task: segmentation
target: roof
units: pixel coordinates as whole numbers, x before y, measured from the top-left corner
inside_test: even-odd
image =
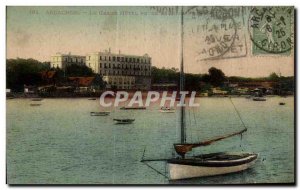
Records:
[[[72,81],[77,82],[79,86],[90,86],[94,80],[95,77],[69,77],[68,79]]]
[[[56,71],[45,71],[41,72],[41,74],[42,78],[47,79],[52,79],[56,73]]]

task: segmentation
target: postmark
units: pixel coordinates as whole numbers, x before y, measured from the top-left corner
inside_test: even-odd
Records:
[[[234,58],[239,57],[246,56],[247,52],[246,44],[245,35],[242,29],[244,28],[243,18],[242,7],[192,7],[186,11],[184,20],[185,22],[184,26],[186,30],[185,38],[188,40],[193,41],[192,49],[196,50],[194,54],[196,61],[211,60],[230,58]]]
[[[252,41],[252,54],[255,55],[265,54],[269,54],[290,55],[291,51],[293,47],[293,35],[292,24],[293,8],[291,7],[253,7],[250,12],[248,23],[248,27],[251,41]]]

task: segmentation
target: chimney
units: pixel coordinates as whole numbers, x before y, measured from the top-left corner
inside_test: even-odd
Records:
[[[119,54],[121,54],[121,51],[119,49]]]

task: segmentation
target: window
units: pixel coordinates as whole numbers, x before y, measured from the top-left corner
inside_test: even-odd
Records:
[[[128,62],[128,58],[125,58],[125,62]]]
[[[102,56],[100,56],[100,60],[102,60]]]
[[[100,69],[102,67],[102,63],[100,63]]]
[[[137,57],[137,61],[139,64],[139,59]]]
[[[129,62],[133,61],[131,60],[133,59],[129,58]]]
[[[111,57],[109,55],[109,61],[111,61]]]
[[[115,56],[113,56],[113,61],[115,61]]]
[[[117,61],[120,61],[120,57],[117,57]]]

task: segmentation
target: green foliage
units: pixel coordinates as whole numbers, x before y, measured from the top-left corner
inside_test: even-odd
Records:
[[[67,66],[65,69],[65,75],[69,77],[82,77],[93,76],[94,74],[91,68],[90,68],[85,65],[79,65],[74,64]]]
[[[41,76],[40,78],[39,72],[41,72],[49,69],[49,64],[47,63],[42,63],[36,60],[32,59],[23,59],[17,58],[19,59],[8,59],[6,62],[6,88],[10,88],[14,91],[23,91],[23,88],[24,84],[29,85],[36,85],[41,83],[42,81]]]
[[[174,82],[178,83],[179,81],[179,70],[175,68],[168,69],[164,67],[160,69],[154,66],[153,65],[151,73],[152,79],[152,83],[167,83]]]
[[[223,71],[214,67],[211,67],[208,72],[209,72],[210,83],[214,86],[221,86],[225,80],[226,78],[225,79],[225,74],[222,72]]]
[[[106,82],[104,81],[103,80],[102,76],[98,74],[95,74],[95,78],[93,82],[93,85],[99,90],[100,89],[104,89],[106,86]]]
[[[274,72],[270,74],[268,78],[270,81],[278,81],[279,80],[279,76]]]

